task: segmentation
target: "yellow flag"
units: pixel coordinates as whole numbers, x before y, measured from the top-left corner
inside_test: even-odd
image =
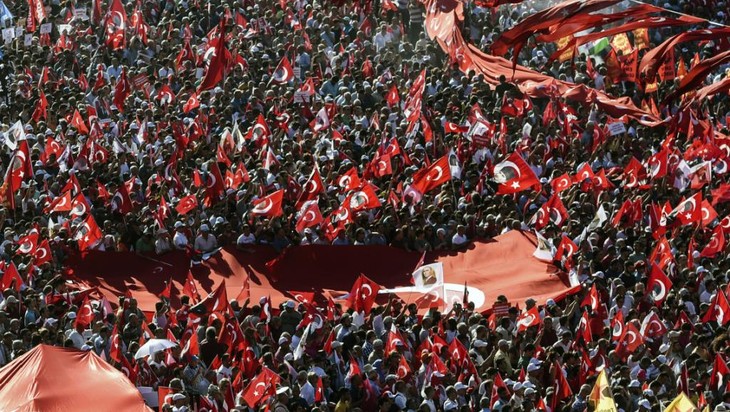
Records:
[[[621,55],[626,55],[630,54],[633,48],[629,40],[628,36],[624,33],[620,33],[612,37],[611,46],[617,51],[621,51]]]
[[[568,47],[558,58],[558,62],[564,62],[572,59],[574,52],[574,48]],[[556,43],[558,50],[568,46],[573,36],[567,36],[558,40]]]
[[[682,391],[665,409],[664,412],[693,412],[697,410],[696,406],[693,403]]]
[[[649,48],[649,43],[648,28],[640,28],[633,31],[635,47],[639,50],[646,49],[644,48]]]
[[[589,401],[594,405],[594,412],[617,412],[611,389],[604,368],[599,374],[589,397]]]

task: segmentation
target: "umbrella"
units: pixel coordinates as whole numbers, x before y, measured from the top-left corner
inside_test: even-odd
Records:
[[[163,350],[177,346],[177,344],[167,339],[150,339],[143,345],[139,349],[134,355],[135,359],[140,359],[154,354]]]

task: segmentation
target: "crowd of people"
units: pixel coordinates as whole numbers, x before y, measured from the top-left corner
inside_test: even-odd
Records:
[[[1,243],[0,368],[42,343],[93,351],[125,372],[135,384],[163,392],[161,411],[223,410],[324,411],[582,411],[595,409],[598,397],[612,396],[616,411],[661,411],[682,392],[701,410],[730,411],[727,316],[730,268],[725,240],[729,226],[727,92],[687,105],[662,99],[679,85],[679,79],[663,81],[650,93],[644,83],[613,79],[602,56],[583,50],[567,61],[549,61],[558,46],[532,39],[515,59],[529,69],[629,100],[667,122],[651,128],[633,118],[613,119],[594,104],[554,97],[529,98],[506,76],[491,86],[479,70],[463,68],[423,27],[429,7],[453,7],[449,0],[309,1],[74,1],[0,1],[0,24],[15,30],[0,48],[0,121],[3,133]],[[470,242],[492,239],[510,230],[538,230],[556,256],[555,264],[583,286],[562,300],[514,302],[506,311],[478,313],[468,298],[447,312],[394,298],[365,309],[364,324],[345,301],[318,294],[314,302],[288,301],[276,308],[259,295],[212,312],[195,296],[181,296],[179,306],[162,296],[150,319],[129,295],[111,303],[66,279],[67,259],[88,250],[132,251],[153,256],[183,249],[195,257],[228,246],[269,245],[278,251],[301,245],[386,245],[415,252],[463,250]],[[466,1],[460,29],[464,38],[483,50],[527,16],[560,2],[528,0],[491,7],[500,1]],[[663,17],[683,14],[708,20],[706,24],[649,30],[644,53],[680,31],[722,25],[730,15],[725,1],[669,1],[655,2]],[[501,194],[494,167],[516,152],[540,182],[515,194]],[[721,52],[722,41],[684,42],[674,50],[678,75]],[[448,159],[450,178],[421,192],[420,180],[441,159]],[[133,355],[152,337],[175,341],[178,346],[138,360]],[[708,74],[703,85],[725,80],[725,65]],[[412,112],[414,84],[424,87],[417,112]],[[666,155],[661,175],[654,172],[651,160]],[[596,391],[598,376],[606,376],[609,389]],[[493,126],[490,133],[475,135],[476,124]]]

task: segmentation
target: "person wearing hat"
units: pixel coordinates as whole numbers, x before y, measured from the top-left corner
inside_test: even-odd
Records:
[[[188,401],[187,397],[182,393],[176,393],[170,397],[173,405],[172,410],[175,412],[188,412],[189,410],[187,405]]]
[[[173,250],[173,245],[168,230],[164,228],[160,228],[156,233],[155,246],[155,254],[160,255],[169,252]]]
[[[296,303],[292,300],[288,300],[284,305],[284,309],[281,313],[279,317],[281,321],[281,327],[284,332],[288,332],[290,335],[294,335],[297,329],[297,324],[298,326],[302,319],[302,314],[296,310]]]
[[[176,249],[181,250],[186,250],[189,244],[187,229],[185,223],[181,221],[177,221],[174,225],[175,233],[173,237],[173,243]]]
[[[200,234],[196,238],[194,242],[194,249],[199,252],[203,253],[207,253],[211,252],[217,248],[218,244],[215,235],[211,234],[208,224],[202,224],[200,227]]]

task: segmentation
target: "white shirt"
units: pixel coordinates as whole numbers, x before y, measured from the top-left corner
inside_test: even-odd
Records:
[[[195,239],[194,248],[197,250],[205,252],[209,252],[217,247],[217,241],[214,235],[208,233],[207,239],[202,236],[204,235],[200,235]]]
[[[239,245],[243,245],[254,244],[256,240],[254,235],[252,234],[254,233],[249,233],[248,235],[242,234],[237,238],[237,244]]]
[[[302,386],[300,390],[300,396],[306,401],[309,406],[313,405],[315,400],[315,391],[316,391],[314,387],[311,383],[307,381],[307,383]]]
[[[461,245],[467,242],[468,240],[469,239],[465,236],[467,235],[461,235],[457,233],[452,237],[452,244],[457,245]]]
[[[173,242],[174,246],[178,249],[185,249],[189,243],[187,238],[185,234],[182,232],[176,232],[173,238]]]

